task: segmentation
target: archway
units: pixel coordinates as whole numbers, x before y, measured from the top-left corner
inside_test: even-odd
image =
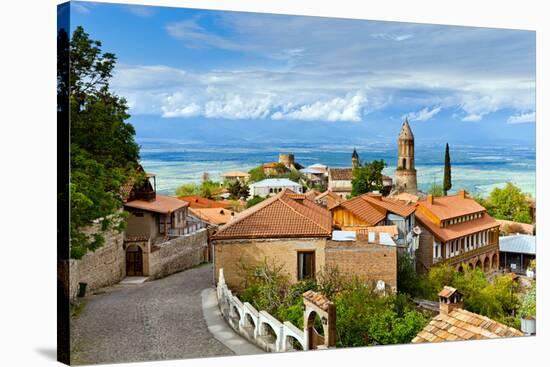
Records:
[[[126,250],[126,276],[143,276],[143,252],[140,246],[134,245],[129,245]]]
[[[313,349],[317,349],[317,346],[324,344],[325,340],[324,333],[324,329],[321,317],[316,311],[311,311],[307,319],[307,323],[308,341],[309,344],[308,349],[312,350]]]
[[[474,268],[474,266],[471,262],[468,264],[468,268],[471,270],[475,269]]]
[[[303,348],[300,342],[294,336],[288,335],[286,337],[285,343],[286,341],[286,350],[284,351],[299,351],[303,350]]]
[[[250,338],[254,337],[254,331],[256,327],[256,323],[253,319],[250,313],[245,313],[243,323],[243,328]]]
[[[478,259],[475,264],[475,268],[480,269],[482,268],[482,265],[481,260]]]
[[[484,271],[488,271],[491,270],[491,264],[489,256],[486,256],[483,263],[483,269]]]
[[[461,273],[465,272],[464,271],[464,269],[462,265],[460,265],[459,267],[458,265],[457,271]]]
[[[492,265],[493,269],[497,269],[498,271],[499,265],[498,256],[495,252],[495,254],[493,254],[492,259]]]

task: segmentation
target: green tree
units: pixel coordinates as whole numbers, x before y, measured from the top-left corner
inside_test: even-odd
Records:
[[[176,192],[176,196],[186,196],[199,195],[200,193],[200,186],[194,183],[187,183],[177,187]]]
[[[233,199],[247,198],[249,195],[249,189],[248,185],[240,182],[241,181],[236,180],[233,182],[229,182],[226,186],[228,192],[231,196],[232,200]]]
[[[452,186],[451,175],[451,166],[449,148],[448,142],[446,145],[445,152],[444,174],[443,187],[443,191],[445,196],[446,196],[448,191],[450,190]]]
[[[490,215],[496,218],[525,223],[531,223],[532,221],[529,201],[528,200],[528,196],[520,190],[521,189],[510,182],[503,188],[496,188],[489,194],[488,198],[482,201],[483,204],[487,209]]]
[[[258,166],[258,167],[251,169],[248,173],[250,174],[249,181],[250,182],[257,182],[265,179],[266,177],[262,166]]]
[[[382,170],[385,168],[386,164],[383,160],[375,160],[353,169],[352,188],[351,196],[354,197],[366,193],[374,191],[382,191],[383,187],[383,179]]]
[[[104,232],[109,229],[123,230],[125,213],[121,211],[122,200],[119,187],[134,175],[139,155],[139,147],[134,141],[135,132],[134,127],[125,121],[129,118],[127,102],[109,90],[109,83],[116,61],[115,54],[102,52],[100,41],[91,40],[80,25],[75,30],[70,41],[70,53],[69,84],[60,86],[58,92],[61,100],[67,94],[70,107],[70,134],[71,140],[70,163],[71,168],[70,187],[70,208],[71,212],[70,235],[70,253],[72,258],[80,258],[89,251],[94,251],[104,243]],[[94,222],[98,223],[100,230],[90,234],[83,230]],[[69,91],[63,90],[68,87]]]

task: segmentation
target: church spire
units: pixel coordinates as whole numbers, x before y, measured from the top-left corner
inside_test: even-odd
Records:
[[[408,120],[408,118],[406,117],[404,122],[403,123],[401,131],[399,136],[399,140],[414,140],[414,136],[410,127]]]
[[[355,148],[354,149],[352,155],[352,166],[354,169],[359,167],[359,156]]]

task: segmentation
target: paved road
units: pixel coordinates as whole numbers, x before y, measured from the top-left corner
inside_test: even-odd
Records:
[[[117,286],[107,289],[106,293],[87,297],[86,304],[81,314],[72,320],[71,329],[72,351],[72,363],[77,364],[87,364],[144,361],[233,355],[234,353],[211,335],[203,316],[201,296],[201,290],[212,286],[212,266],[208,264],[176,274],[166,278],[138,285]]]

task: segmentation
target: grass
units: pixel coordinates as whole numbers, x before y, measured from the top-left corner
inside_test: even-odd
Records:
[[[70,307],[70,312],[71,318],[78,318],[83,311],[85,307],[86,304],[85,301],[74,301],[76,302],[71,302]]]

